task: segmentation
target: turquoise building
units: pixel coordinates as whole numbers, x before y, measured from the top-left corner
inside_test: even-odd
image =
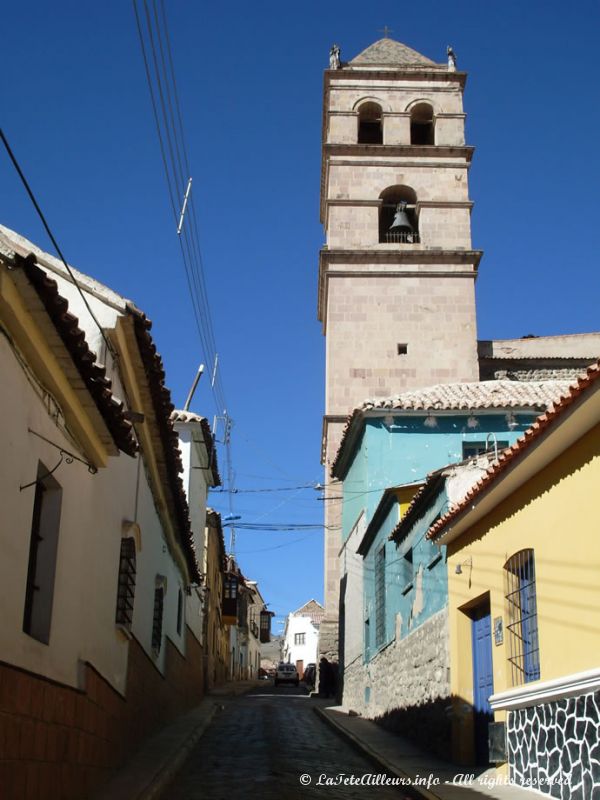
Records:
[[[331,474],[343,483],[342,493],[340,572],[340,658],[344,678],[343,703],[368,717],[383,717],[400,709],[424,708],[449,694],[449,660],[447,644],[448,587],[445,551],[424,537],[429,527],[479,478],[501,449],[511,446],[536,417],[566,390],[567,383],[554,381],[536,382],[488,381],[475,384],[453,384],[404,393],[394,398],[365,404],[349,417]],[[440,730],[438,708],[435,723]]]

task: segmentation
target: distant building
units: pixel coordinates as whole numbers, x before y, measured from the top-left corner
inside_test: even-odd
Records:
[[[229,629],[229,649],[230,655],[229,676],[230,680],[252,680],[259,678],[261,639],[270,638],[270,621],[272,614],[268,610],[260,592],[256,581],[249,580],[242,573],[233,555],[227,555],[226,567],[223,579],[223,622]],[[265,619],[268,623],[268,628],[265,628]]]
[[[295,664],[301,678],[306,664],[317,663],[319,628],[324,616],[324,609],[322,605],[312,598],[305,605],[288,615],[283,635],[282,660],[291,663]]]

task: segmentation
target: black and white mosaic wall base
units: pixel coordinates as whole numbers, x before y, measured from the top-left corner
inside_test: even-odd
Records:
[[[507,730],[510,777],[515,783],[535,789],[561,800],[600,800],[600,691],[509,712]]]

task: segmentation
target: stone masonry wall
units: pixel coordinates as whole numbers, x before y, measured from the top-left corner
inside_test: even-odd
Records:
[[[553,797],[563,800],[593,800],[600,797],[600,691],[521,709],[509,712],[507,730],[510,777],[518,784],[534,788]]]
[[[425,746],[437,751],[443,750],[449,736],[449,719],[446,709],[450,702],[448,623],[448,612],[447,607],[433,616],[404,639],[396,638],[365,665],[361,657],[345,670],[343,703],[345,707],[419,741]]]
[[[164,678],[135,639],[130,642],[126,697],[121,696],[90,664],[82,664],[85,688],[82,692],[0,662],[0,783],[2,800],[84,800],[109,777],[113,769],[121,765],[146,737],[181,713],[199,703],[203,696],[202,648],[187,628],[186,657],[168,640]]]

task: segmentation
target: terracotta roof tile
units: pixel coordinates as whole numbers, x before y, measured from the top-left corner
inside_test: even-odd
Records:
[[[111,381],[107,378],[105,367],[96,361],[96,355],[89,349],[84,332],[79,327],[79,319],[68,310],[68,301],[58,292],[58,283],[36,264],[36,257],[32,254],[26,258],[16,255],[14,260],[21,267],[37,293],[94,401],[117,447],[130,456],[134,456],[138,449],[133,433],[131,422],[125,418],[123,403],[117,400],[112,393]]]
[[[151,394],[155,417],[164,456],[166,487],[172,498],[172,506],[177,522],[179,539],[189,568],[192,581],[199,582],[200,577],[194,545],[186,493],[180,475],[183,469],[179,447],[179,437],[174,428],[171,416],[174,409],[170,393],[165,384],[165,374],[162,360],[150,333],[152,324],[145,314],[132,306],[128,306],[128,311],[133,316],[135,334]]]
[[[407,391],[391,397],[367,400],[348,417],[331,471],[333,476],[340,462],[350,431],[366,412],[378,410],[403,411],[421,411],[426,412],[462,410],[466,412],[479,410],[502,409],[516,409],[541,410],[547,408],[550,404],[567,391],[570,385],[568,381],[526,381],[494,380],[488,381],[465,383],[441,384],[421,389]]]
[[[431,527],[426,535],[428,539],[435,539],[445,527],[471,504],[475,498],[491,485],[503,472],[525,453],[532,444],[543,435],[547,428],[561,416],[583,392],[600,379],[600,361],[587,368],[586,373],[579,377],[576,383],[570,387],[568,393],[556,401],[549,410],[540,415],[534,422],[514,444],[500,453],[497,461],[489,467],[486,474],[474,484],[461,501],[453,506]]]

